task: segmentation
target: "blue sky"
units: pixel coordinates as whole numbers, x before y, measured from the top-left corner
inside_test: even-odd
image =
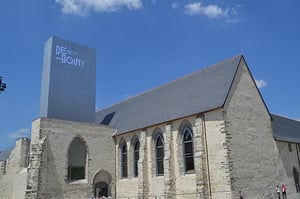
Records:
[[[210,65],[239,54],[243,54],[252,73],[259,84],[260,90],[270,111],[274,113],[298,120],[300,119],[299,99],[300,71],[300,21],[300,0],[278,1],[202,0],[43,0],[2,0],[0,4],[0,74],[7,85],[7,89],[0,94],[0,151],[12,147],[16,139],[22,136],[29,136],[31,128],[31,122],[39,117],[40,84],[41,80],[43,53],[43,47],[46,40],[53,35],[95,48],[97,52],[97,92],[96,103],[97,109],[110,105]]]

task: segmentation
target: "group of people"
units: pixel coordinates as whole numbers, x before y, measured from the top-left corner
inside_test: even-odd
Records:
[[[276,191],[278,198],[278,199],[287,199],[287,197],[286,193],[287,189],[285,185],[282,184],[281,188],[278,184],[276,187]],[[244,199],[244,195],[242,191],[239,191],[239,199]],[[282,198],[281,197],[282,195]]]
[[[278,196],[278,199],[281,199],[281,195],[282,195],[282,199],[287,199],[287,197],[286,193],[287,189],[285,185],[282,185],[280,188],[277,184],[276,188],[276,192]]]

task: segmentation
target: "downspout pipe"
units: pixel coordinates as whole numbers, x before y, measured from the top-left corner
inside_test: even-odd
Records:
[[[212,197],[211,184],[210,173],[209,160],[208,147],[207,138],[206,127],[205,116],[203,113],[202,120],[202,125],[204,138],[205,152],[206,164],[207,170],[206,168],[208,183],[207,181],[208,185],[208,189],[209,197],[210,198]]]
[[[115,158],[113,159],[115,160],[114,167],[115,171],[114,178],[114,196],[112,197],[116,198],[117,196],[117,189],[116,191],[117,184],[116,186],[117,180],[117,176],[116,178],[117,174],[116,161],[117,156],[116,143],[116,136],[115,136],[118,131],[118,129],[117,127],[113,135],[114,145]]]

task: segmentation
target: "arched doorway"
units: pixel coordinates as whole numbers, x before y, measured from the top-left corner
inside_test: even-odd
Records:
[[[105,170],[100,170],[95,176],[93,181],[94,195],[95,198],[99,198],[103,196],[108,197],[108,196],[112,196],[111,186],[112,180],[112,178],[109,172]]]
[[[94,186],[94,196],[95,198],[99,198],[103,196],[108,197],[109,195],[108,190],[109,192],[108,188],[108,184],[104,182],[97,182]]]

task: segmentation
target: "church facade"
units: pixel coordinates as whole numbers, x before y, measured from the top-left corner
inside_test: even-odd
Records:
[[[53,67],[49,57],[43,79],[48,91],[42,91],[42,116],[32,122],[31,140],[24,138],[17,140],[15,148],[8,153],[0,153],[0,196],[4,198],[98,198],[102,196],[115,198],[156,199],[166,198],[181,199],[235,199],[241,194],[246,198],[256,199],[273,195],[276,185],[285,184],[288,188],[288,198],[299,198],[300,140],[300,122],[276,115],[270,113],[256,85],[252,75],[243,56],[239,55],[133,97],[96,112],[85,110],[81,116],[73,115],[82,112],[76,107],[87,100],[86,110],[94,103],[94,94],[86,93],[87,97],[74,102],[69,106],[67,101],[73,98],[70,93],[59,103],[57,96],[65,92],[62,87],[60,93],[50,93],[51,87],[56,87],[48,74],[66,73],[70,72],[69,81],[83,68],[91,66],[91,69],[84,69],[88,77],[94,69],[94,62],[79,56],[82,52],[79,45],[75,47],[67,42],[60,44],[61,40],[54,37],[50,42],[55,52],[57,45],[71,51],[59,48],[59,53],[69,52],[69,64],[60,60]],[[83,78],[84,87],[93,87],[88,91],[93,92],[94,79]],[[66,67],[65,71],[55,67]],[[79,52],[75,56],[74,49]]]

